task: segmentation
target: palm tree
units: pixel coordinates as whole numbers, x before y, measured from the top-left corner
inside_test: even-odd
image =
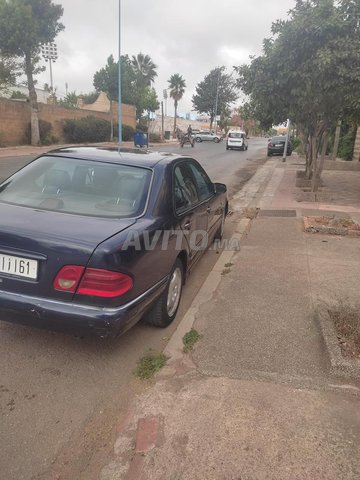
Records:
[[[142,87],[151,86],[151,81],[152,83],[157,75],[156,69],[158,65],[154,64],[150,56],[146,54],[146,55],[140,52],[137,56],[132,55],[131,63],[137,80],[137,84]]]
[[[186,83],[182,76],[177,73],[172,75],[168,81],[169,85],[170,91],[169,93],[170,97],[174,99],[174,134],[176,130],[177,109],[179,100],[182,98],[185,91]]]

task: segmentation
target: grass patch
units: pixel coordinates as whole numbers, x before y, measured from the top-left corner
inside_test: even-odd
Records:
[[[138,378],[142,380],[148,379],[150,378],[163,367],[165,366],[168,358],[164,353],[160,353],[154,352],[151,349],[147,354],[142,357],[138,362],[135,370],[134,371],[134,375]]]
[[[339,301],[335,306],[328,309],[328,312],[330,317],[334,323],[339,343],[343,356],[358,359],[360,359],[360,304],[354,305],[344,301]]]
[[[228,262],[230,263],[226,263],[224,266],[225,268],[229,268],[234,265],[232,262]]]
[[[196,330],[192,328],[191,330],[184,335],[183,340],[184,347],[183,348],[184,353],[187,353],[192,350],[195,344],[201,337],[201,336]]]

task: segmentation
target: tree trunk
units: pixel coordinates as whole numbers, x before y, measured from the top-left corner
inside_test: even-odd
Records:
[[[174,103],[174,136],[176,132],[176,126],[177,110],[177,100],[175,100]]]
[[[313,164],[314,158],[313,153],[314,155],[314,150],[313,146],[314,142],[314,137],[311,133],[308,138],[307,146],[306,151],[306,171],[305,175],[306,179],[310,180],[312,176]]]
[[[113,112],[113,102],[110,98],[110,142],[113,142],[114,138],[114,129]],[[118,135],[119,137],[119,132]]]
[[[312,190],[313,192],[317,192],[320,185],[321,175],[323,169],[328,142],[329,136],[328,137],[328,132],[326,132],[323,139],[320,162],[317,165],[317,167],[313,174],[312,183]]]
[[[25,70],[27,78],[29,94],[30,106],[30,113],[31,135],[31,145],[38,146],[40,143],[39,122],[38,117],[38,111],[37,96],[34,84],[33,75],[33,70],[32,61],[30,53],[25,54]]]
[[[338,149],[339,145],[341,129],[341,120],[339,120],[336,127],[334,143],[332,154],[332,160],[336,161]]]

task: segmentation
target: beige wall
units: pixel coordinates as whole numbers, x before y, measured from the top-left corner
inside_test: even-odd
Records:
[[[30,108],[28,103],[8,100],[0,98],[0,146],[9,146],[26,144],[26,131],[30,123]],[[77,119],[91,115],[101,119],[110,120],[109,113],[105,112],[98,112],[81,109],[68,109],[54,105],[39,104],[39,118],[50,122],[53,126],[53,134],[58,138],[60,143],[65,141],[62,135],[61,121],[64,119]],[[130,105],[122,105],[122,123],[136,128],[136,118],[135,107]],[[113,116],[116,121],[117,118],[117,104],[115,104]]]

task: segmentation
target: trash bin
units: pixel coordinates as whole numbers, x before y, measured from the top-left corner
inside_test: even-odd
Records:
[[[172,132],[168,131],[165,131],[164,134],[164,139],[166,140],[170,140],[170,133]]]
[[[146,133],[140,132],[136,132],[134,135],[134,145],[137,147],[142,147],[147,146],[148,148],[148,134]]]

